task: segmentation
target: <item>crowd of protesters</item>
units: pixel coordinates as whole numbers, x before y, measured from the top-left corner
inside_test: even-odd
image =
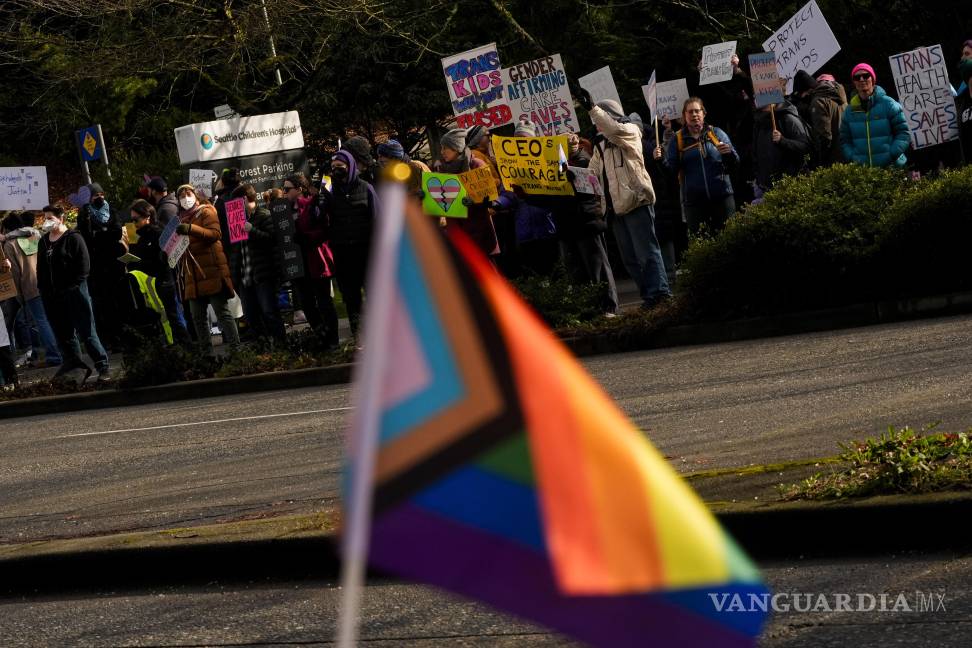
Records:
[[[672,295],[678,255],[691,236],[717,233],[742,206],[758,202],[780,177],[839,162],[888,167],[908,165],[910,138],[903,108],[878,85],[874,67],[862,62],[850,70],[851,94],[833,75],[797,73],[791,95],[782,103],[757,110],[747,74],[734,55],[732,80],[706,87],[709,96],[688,98],[678,120],[663,119],[657,131],[610,99],[594,103],[586,91],[575,87],[575,97],[594,123],[589,137],[568,134],[568,166],[588,169],[599,179],[603,195],[541,196],[503,188],[486,128],[451,129],[438,140],[439,156],[429,164],[410,157],[402,143],[392,138],[373,147],[363,136],[349,138],[321,172],[330,182],[313,182],[298,172],[262,195],[242,180],[238,169],[224,169],[211,199],[186,183],[171,192],[165,177],[151,177],[134,200],[108,196],[98,183],[89,185],[90,201],[79,208],[76,227],[69,227],[61,208],[6,213],[0,222],[1,264],[10,269],[18,295],[4,302],[0,330],[0,384],[17,384],[17,366],[58,366],[56,378],[77,371],[83,382],[96,369],[99,381],[109,381],[109,353],[122,350],[139,334],[158,335],[170,344],[199,345],[200,352],[213,353],[211,317],[230,348],[258,337],[279,345],[287,339],[282,304],[293,304],[295,324],[305,322],[326,348],[336,348],[340,341],[333,288],[340,290],[353,336],[357,336],[364,307],[368,259],[380,202],[376,190],[383,167],[396,161],[410,165],[409,195],[421,199],[421,174],[430,170],[451,174],[487,167],[496,182],[499,199],[468,204],[468,219],[440,219],[442,229],[461,228],[502,273],[512,278],[533,274],[550,274],[561,263],[575,280],[603,286],[603,314],[615,317],[621,306],[608,251],[616,246],[623,267],[636,284],[643,309],[652,309]],[[962,47],[956,96],[960,130],[959,159],[972,159],[972,40]],[[288,206],[304,270],[302,277],[285,282],[270,204]],[[247,239],[230,243],[225,203],[239,197],[245,204]],[[176,233],[189,238],[188,250],[171,265],[159,237],[173,219]],[[539,137],[538,126],[525,120],[515,126],[514,137]],[[718,126],[710,121],[706,103],[713,107]]]

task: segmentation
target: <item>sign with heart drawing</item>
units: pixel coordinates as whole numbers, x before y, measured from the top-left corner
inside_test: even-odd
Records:
[[[69,202],[76,207],[80,208],[90,203],[91,193],[88,186],[83,186],[78,189],[77,193],[71,193],[68,198]]]
[[[422,177],[422,185],[424,193],[423,202],[423,208],[426,214],[437,216],[468,218],[468,208],[462,201],[467,195],[458,175],[454,174],[423,172]]]

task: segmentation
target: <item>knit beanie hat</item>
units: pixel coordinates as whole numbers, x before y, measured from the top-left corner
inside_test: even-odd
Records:
[[[817,83],[824,82],[836,83],[836,79],[833,75],[829,74],[819,74],[816,79]]]
[[[87,186],[89,190],[92,195],[100,193],[104,193],[104,190],[100,184],[96,182],[93,182]]]
[[[519,137],[535,137],[539,136],[537,126],[528,120],[524,120],[517,125],[514,132],[514,136]]]
[[[610,99],[599,101],[596,105],[603,110],[609,115],[616,120],[620,120],[625,118],[621,105],[617,102]]]
[[[851,75],[852,79],[858,72],[868,72],[871,76],[875,84],[877,83],[877,78],[873,68],[871,65],[862,62],[856,65],[853,69]]]
[[[457,128],[449,131],[443,135],[440,141],[441,146],[446,147],[460,153],[466,149],[466,129]]]
[[[361,136],[353,136],[344,142],[343,149],[348,151],[354,156],[357,161],[365,166],[369,166],[373,161],[371,150],[371,146],[367,139]]]
[[[191,192],[195,195],[195,189],[193,185],[189,184],[180,185],[176,191],[177,197],[183,190],[187,190]]]
[[[819,83],[811,75],[804,70],[798,70],[794,78],[793,85],[793,93],[799,93],[815,89]]]
[[[639,113],[633,111],[628,117],[629,122],[635,124],[644,135],[644,123],[642,118]]]
[[[488,134],[488,130],[483,125],[477,125],[467,130],[466,141],[467,145],[471,148],[476,148],[481,142],[484,137]]]
[[[404,148],[401,143],[394,139],[391,139],[378,145],[377,150],[379,156],[400,160],[405,159],[405,153]]]

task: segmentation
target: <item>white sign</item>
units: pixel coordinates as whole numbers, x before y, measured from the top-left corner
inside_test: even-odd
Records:
[[[596,104],[601,101],[610,99],[615,101],[621,106],[620,98],[609,66],[604,67],[578,79],[579,85],[590,93],[592,102]]]
[[[574,175],[573,184],[574,188],[577,193],[591,194],[599,196],[604,195],[597,175],[590,169],[583,167],[578,167],[568,166],[568,170]]]
[[[532,123],[539,127],[543,136],[551,136],[580,130],[568,84],[566,72],[559,54],[549,56],[501,70],[503,82],[506,91],[506,96],[513,113],[513,122],[519,122],[521,117],[528,117]]]
[[[657,91],[656,70],[653,71],[647,85],[642,86],[643,93],[650,112],[650,121],[654,119],[657,113]]]
[[[46,167],[36,167],[0,167],[0,210],[39,210],[49,204]]]
[[[189,182],[194,188],[197,194],[205,197],[208,199],[212,198],[213,190],[213,184],[216,178],[216,173],[208,169],[190,169],[189,174]]]
[[[780,77],[787,80],[787,94],[792,93],[793,79],[797,71],[803,70],[812,75],[840,51],[840,46],[815,0],[812,0],[802,8],[771,37],[763,43],[764,50],[775,52]]]
[[[490,129],[513,122],[512,113],[505,97],[499,57],[495,42],[490,44],[442,59],[442,67],[458,127],[467,129],[479,124]]]
[[[181,164],[186,165],[198,162],[243,157],[256,154],[303,148],[304,141],[298,113],[293,111],[251,116],[188,125],[174,129]]]
[[[235,119],[241,116],[231,107],[227,103],[219,106],[215,107],[214,112],[216,119]]]
[[[657,83],[657,118],[660,120],[667,116],[671,119],[681,119],[681,114],[684,103],[690,96],[688,92],[686,78]]]
[[[722,43],[704,46],[702,52],[702,66],[700,70],[700,78],[699,85],[704,85],[729,81],[733,75],[733,68],[731,60],[736,50],[737,41],[731,41]]]
[[[910,132],[913,148],[918,149],[959,139],[958,116],[949,81],[947,64],[940,45],[928,46],[889,57],[891,67],[900,103],[903,107]]]

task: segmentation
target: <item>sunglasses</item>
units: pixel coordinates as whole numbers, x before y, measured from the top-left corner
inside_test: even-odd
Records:
[[[294,186],[283,185],[283,190],[288,191],[294,189],[296,189],[296,187]]]
[[[853,76],[853,80],[856,81],[863,81],[868,80],[872,78],[872,75],[868,73],[862,73]]]

